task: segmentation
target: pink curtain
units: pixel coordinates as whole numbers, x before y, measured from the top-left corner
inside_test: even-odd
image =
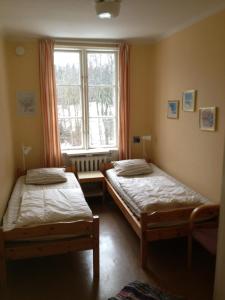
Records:
[[[54,66],[54,41],[50,40],[40,40],[39,45],[39,58],[40,80],[41,103],[43,122],[44,150],[44,167],[59,167],[62,163],[62,159],[60,146],[59,133],[58,122],[57,109],[56,88]]]
[[[119,55],[119,67],[120,89],[120,94],[119,117],[119,159],[126,159],[130,158],[130,154],[129,127],[130,118],[129,115],[130,111],[129,104],[129,52],[129,45],[125,43],[120,44]]]

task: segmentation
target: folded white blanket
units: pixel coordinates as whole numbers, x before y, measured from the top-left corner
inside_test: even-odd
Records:
[[[23,193],[20,209],[16,223],[16,227],[33,226],[40,224],[52,223],[65,221],[88,220],[92,220],[92,213],[84,198],[83,194],[80,188],[76,188],[72,189],[59,189],[31,191],[27,191]]]

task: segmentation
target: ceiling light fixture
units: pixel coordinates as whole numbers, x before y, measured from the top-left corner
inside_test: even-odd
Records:
[[[120,4],[121,0],[96,0],[95,3],[96,12],[98,17],[102,19],[110,19],[113,17],[117,17],[119,14],[120,8]]]

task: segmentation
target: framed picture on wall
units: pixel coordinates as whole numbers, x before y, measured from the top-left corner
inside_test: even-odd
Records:
[[[205,108],[200,108],[199,111],[199,126],[201,130],[211,131],[215,131],[216,129],[216,114],[217,110],[216,107],[207,107]]]
[[[167,118],[176,119],[178,119],[179,115],[179,100],[170,100],[168,101],[167,114]]]
[[[30,115],[34,115],[36,112],[36,100],[35,93],[32,91],[19,91],[16,93],[17,105],[17,111],[18,115],[23,115],[21,116]]]
[[[196,90],[188,90],[183,92],[183,111],[188,112],[193,112],[195,111],[196,101],[196,94],[197,94]]]

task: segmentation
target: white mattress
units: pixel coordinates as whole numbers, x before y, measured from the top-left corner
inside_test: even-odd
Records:
[[[114,169],[107,170],[107,178],[126,204],[129,207],[136,217],[140,218],[140,214],[143,212],[166,211],[173,209],[185,207],[195,207],[209,202],[209,200],[200,194],[194,191],[163,171],[153,164],[151,164],[153,171],[152,173],[146,175],[132,176],[127,177],[123,176],[117,176]]]
[[[3,218],[3,230],[6,231],[19,227],[36,226],[42,224],[46,224],[65,221],[88,220],[92,220],[92,213],[84,198],[82,191],[78,182],[73,173],[66,173],[67,181],[64,183],[60,183],[48,185],[29,185],[25,184],[25,176],[21,176],[17,181],[12,194],[5,214]]]

